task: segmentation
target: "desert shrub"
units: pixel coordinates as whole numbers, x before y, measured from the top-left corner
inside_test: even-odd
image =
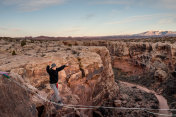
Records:
[[[78,52],[74,50],[72,50],[72,54],[77,54]]]
[[[68,42],[63,42],[64,45],[68,45]]]
[[[78,44],[79,43],[75,42],[75,46],[78,46]]]
[[[34,43],[34,40],[31,40],[31,43]]]
[[[47,56],[43,53],[43,52],[42,53],[41,57]]]
[[[68,44],[68,46],[72,46],[72,44]]]
[[[169,41],[173,44],[175,41],[176,40],[171,40]]]
[[[40,40],[38,41],[42,44],[43,43],[42,40]]]
[[[22,47],[26,45],[26,41],[24,39],[22,42],[21,40],[21,45]]]
[[[17,55],[15,51],[13,49],[12,54],[13,55]]]
[[[66,48],[66,50],[71,50],[71,48]]]

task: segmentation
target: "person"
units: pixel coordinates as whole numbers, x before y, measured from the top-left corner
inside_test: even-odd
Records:
[[[59,93],[58,90],[57,86],[58,78],[58,72],[62,70],[66,67],[68,67],[68,64],[64,65],[60,67],[56,68],[56,64],[54,62],[51,66],[51,69],[49,65],[47,65],[46,70],[49,75],[50,82],[49,80],[50,84],[50,86],[53,90],[54,92],[54,97],[53,96],[52,98],[52,102],[53,100],[53,99],[55,97],[57,103],[62,104],[61,98]]]

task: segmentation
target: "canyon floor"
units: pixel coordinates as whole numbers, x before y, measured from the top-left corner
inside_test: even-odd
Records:
[[[157,43],[139,42],[103,41],[99,40],[95,41],[46,41],[26,40],[0,39],[0,71],[8,72],[12,80],[10,81],[1,75],[0,78],[0,91],[1,89],[0,100],[0,116],[6,117],[10,116],[14,117],[23,116],[29,117],[33,116],[46,117],[50,116],[57,117],[65,116],[66,117],[139,117],[143,116],[148,117],[158,117],[171,116],[175,111],[161,110],[157,109],[175,109],[175,104],[174,104],[176,97],[175,68],[176,49],[175,44],[169,43]],[[47,65],[51,65],[54,61],[59,66],[68,63],[70,66],[59,73],[59,91],[65,105],[61,110],[56,110],[54,104],[46,101],[49,100],[53,92],[50,87],[48,75],[45,70]],[[95,106],[88,110],[89,106]],[[23,89],[24,88],[30,89],[30,91]],[[113,107],[111,108],[102,108],[104,107]],[[14,107],[16,111],[12,111]],[[41,97],[37,96],[38,93]],[[75,107],[70,105],[75,105]]]

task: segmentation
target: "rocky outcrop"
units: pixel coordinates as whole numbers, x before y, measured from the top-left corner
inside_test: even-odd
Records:
[[[27,40],[25,45],[22,47],[19,41],[9,43],[1,40],[0,51],[0,70],[18,74],[22,77],[24,81],[31,84],[24,84],[28,87],[31,88],[43,97],[49,100],[53,92],[48,83],[48,75],[45,70],[45,66],[54,62],[59,66],[67,63],[71,64],[65,70],[59,73],[60,78],[59,83],[59,90],[65,104],[94,105],[117,106],[130,106],[135,107],[132,105],[128,105],[125,100],[130,96],[127,94],[120,96],[124,99],[120,102],[118,97],[119,97],[118,87],[114,81],[112,67],[114,68],[114,72],[116,75],[116,81],[121,80],[127,80],[130,82],[134,82],[152,89],[161,94],[163,92],[168,96],[173,97],[172,101],[176,99],[174,98],[175,92],[175,82],[173,82],[175,78],[175,73],[174,69],[176,65],[176,45],[169,43],[136,42],[127,42],[117,41],[97,40],[65,41],[33,41]],[[33,93],[30,97],[31,102],[35,104],[41,116],[45,116],[49,115],[56,116],[102,116],[107,114],[107,116],[117,115],[121,114],[121,111],[112,111],[114,112],[105,109],[89,110],[75,110],[71,108],[64,108],[58,112],[51,103],[46,103],[35,95]],[[107,100],[112,103],[108,105],[106,104]],[[17,55],[12,56],[13,50]],[[143,107],[146,104],[142,104]],[[144,113],[144,116],[148,114]]]
[[[140,85],[143,85],[147,87],[156,91],[157,93],[165,95],[167,98],[169,104],[172,105],[174,102],[176,98],[175,97],[176,94],[175,89],[176,91],[175,85],[176,87],[175,79],[176,73],[174,69],[175,69],[176,65],[176,45],[175,38],[166,37],[162,37],[164,38],[158,40],[148,39],[133,39],[125,40],[117,41],[119,40],[114,41],[106,40],[99,40],[69,41],[64,41],[62,42],[67,42],[66,45],[70,43],[71,42],[73,46],[75,42],[79,45],[90,46],[103,46],[107,47],[110,52],[112,60],[112,64],[116,78],[115,78],[117,81],[120,80],[131,82],[134,82]],[[170,106],[172,108],[176,106]],[[173,40],[171,41],[169,43],[169,40]]]
[[[159,80],[161,82],[166,80],[168,79],[166,79],[168,75],[165,71],[161,70],[157,70],[154,75],[154,78],[155,76],[156,80]]]
[[[23,80],[22,84],[24,85],[38,94],[39,94],[45,99],[50,100],[52,93],[53,93],[49,85],[49,80],[48,75],[46,72],[46,66],[54,62],[59,66],[64,64],[69,63],[69,67],[65,69],[59,73],[59,91],[63,100],[64,104],[83,105],[91,105],[100,106],[108,100],[118,96],[118,87],[114,80],[114,75],[112,69],[111,62],[111,58],[108,50],[104,47],[70,47],[60,46],[55,43],[50,43],[47,42],[43,43],[28,43],[23,47],[19,44],[12,44],[7,50],[1,49],[2,55],[0,59],[1,63],[0,68],[1,71],[8,71],[12,74],[17,73]],[[51,115],[60,116],[93,116],[93,110],[76,110],[76,111],[72,108],[67,108],[65,107],[61,110],[56,110],[53,104],[47,103],[43,100],[37,96],[35,94],[27,94],[30,98],[30,102],[35,104],[40,115],[41,116],[47,116]],[[13,56],[10,52],[15,49],[17,55]],[[16,100],[16,98],[13,99]]]
[[[107,47],[110,52],[112,58],[112,62],[113,68],[116,68],[121,70],[121,72],[124,72],[130,75],[136,75],[143,74],[144,72],[148,73],[147,72],[155,71],[159,69],[161,69],[166,72],[170,72],[173,71],[176,65],[176,48],[175,44],[172,44],[167,42],[163,43],[157,42],[158,43],[146,42],[127,42],[117,41],[97,40],[92,41],[91,40],[87,41],[63,41],[64,44],[69,45],[69,44],[74,45],[77,43],[77,45],[92,46],[103,46]]]
[[[30,101],[30,97],[29,92],[19,86],[15,83],[2,76],[0,76],[0,108],[0,116],[3,117],[37,117],[37,113],[38,113],[36,109],[36,105]],[[17,78],[16,80],[18,80]]]

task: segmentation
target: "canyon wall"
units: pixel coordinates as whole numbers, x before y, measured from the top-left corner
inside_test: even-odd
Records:
[[[108,49],[105,47],[80,47],[82,46],[75,47],[71,47],[61,46],[59,42],[32,43],[28,43],[24,46],[21,46],[20,43],[15,42],[11,42],[11,43],[1,40],[0,55],[0,71],[10,72],[11,79],[15,79],[15,74],[19,75],[20,83],[34,92],[34,93],[26,92],[27,94],[20,92],[24,89],[20,89],[14,95],[28,96],[28,102],[34,104],[38,111],[38,115],[43,116],[78,116],[93,116],[93,110],[82,110],[70,108],[63,107],[63,110],[56,110],[53,104],[46,102],[37,96],[35,93],[41,95],[42,98],[50,100],[53,92],[49,85],[49,77],[46,71],[46,66],[55,63],[58,67],[67,63],[69,63],[69,67],[65,68],[63,71],[59,72],[59,91],[61,95],[64,104],[83,105],[90,105],[99,106],[106,102],[107,100],[111,100],[113,98],[118,97],[119,91],[117,84],[115,83],[114,76],[111,64],[111,58]],[[14,102],[7,100],[6,103],[17,104],[16,101]],[[11,92],[14,92],[15,88],[11,88]],[[13,97],[14,101],[19,98]],[[16,111],[19,112],[23,110],[17,109]],[[15,50],[15,54],[11,53]],[[7,85],[4,89],[8,89]],[[21,106],[25,107],[25,104]]]
[[[176,42],[174,43],[168,42],[166,41],[170,39],[168,38],[163,38],[163,42],[155,42],[155,40],[148,42],[142,42],[142,40],[130,40],[136,42],[132,42],[131,43],[129,39],[128,42],[122,41],[95,40],[73,41],[62,41],[63,44],[69,46],[74,45],[95,46],[103,46],[107,47],[110,52],[110,53],[112,60],[112,64],[114,71],[116,81],[120,80],[134,83],[145,86],[151,89],[156,91],[158,93],[164,95],[167,99],[170,106],[170,108],[176,108],[174,105],[174,100],[176,100],[176,46]]]
[[[30,101],[30,97],[29,92],[19,86],[15,83],[2,76],[0,76],[0,98],[0,116],[3,117],[36,117],[38,112],[37,112],[35,104]],[[17,81],[19,80],[17,79],[16,79]]]
[[[0,71],[5,71],[10,72],[11,77],[15,76],[14,74],[19,75],[21,83],[35,92],[39,94],[44,98],[51,99],[52,91],[49,85],[49,77],[45,70],[47,65],[51,65],[53,62],[60,66],[69,62],[69,66],[59,73],[59,90],[64,103],[66,104],[81,105],[103,105],[111,100],[112,104],[107,106],[114,106],[113,101],[119,102],[119,90],[115,80],[118,82],[118,80],[133,82],[147,87],[165,96],[170,104],[176,99],[176,84],[175,80],[176,54],[176,45],[167,42],[163,43],[157,42],[158,43],[146,42],[130,42],[98,40],[66,41],[36,41],[26,40],[24,45],[22,45],[22,41],[12,41],[8,42],[4,40],[0,40]],[[97,116],[97,115],[101,116],[101,111],[104,115],[106,111],[110,113],[107,114],[112,116],[113,113],[120,114],[115,111],[111,112],[99,109],[87,110],[82,110],[70,108],[64,108],[61,110],[56,110],[53,104],[46,102],[34,94],[27,93],[29,94],[30,104],[34,104],[40,116]],[[34,107],[33,109],[34,113],[36,111]],[[115,73],[115,79],[113,78]]]
[[[145,72],[157,71],[156,75],[156,77],[158,72],[162,74],[166,74],[165,73],[174,71],[174,70],[176,66],[176,45],[166,42],[167,43],[156,42],[158,43],[146,42],[131,42],[113,41],[97,40],[92,41],[90,40],[88,41],[63,41],[62,43],[66,45],[75,45],[94,46],[103,46],[107,47],[110,52],[112,58],[112,62],[113,68],[116,68],[130,75],[137,75],[141,74]],[[158,80],[164,80],[162,78]]]

